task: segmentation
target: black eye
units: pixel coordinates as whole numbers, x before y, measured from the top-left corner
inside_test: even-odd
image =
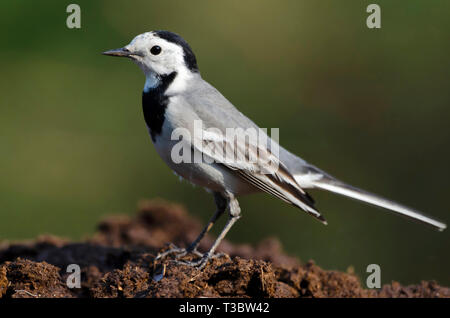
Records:
[[[156,45],[154,46],[150,49],[150,51],[153,55],[157,55],[160,54],[161,50],[161,47]]]

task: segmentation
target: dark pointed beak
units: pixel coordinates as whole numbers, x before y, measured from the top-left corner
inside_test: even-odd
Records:
[[[129,50],[125,48],[117,48],[119,49],[115,49],[103,52],[102,54],[104,55],[122,57],[128,57],[132,58],[134,56],[142,56],[144,55],[138,52],[132,52]]]

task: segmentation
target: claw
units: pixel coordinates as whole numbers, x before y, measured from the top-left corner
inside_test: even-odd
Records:
[[[174,247],[162,253],[159,253],[156,257],[155,259],[158,260],[164,258],[169,255],[172,254],[176,254],[176,258],[179,258],[187,254],[187,252],[185,248],[182,248]]]
[[[202,255],[202,256],[199,260],[193,261],[174,261],[178,264],[186,265],[188,266],[195,267],[200,270],[203,269],[210,260],[224,256],[227,254],[221,253],[214,254],[212,255],[208,253],[206,253]]]
[[[199,257],[203,257],[205,255],[195,249],[191,251],[185,248],[180,248],[175,246],[162,253],[159,253],[156,257],[155,259],[158,260],[162,259],[169,255],[174,254],[176,254],[175,258],[178,259],[188,254],[188,253],[192,253]]]
[[[196,261],[176,261],[177,264],[189,266],[199,268],[197,269],[202,269],[207,263],[209,259],[209,258],[203,256],[203,257]]]

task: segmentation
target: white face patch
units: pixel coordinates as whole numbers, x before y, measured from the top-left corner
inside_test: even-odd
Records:
[[[133,60],[143,71],[146,77],[144,91],[147,91],[159,85],[160,76],[177,72],[177,75],[166,91],[167,94],[174,94],[182,91],[187,87],[187,82],[192,76],[191,72],[186,66],[184,58],[184,52],[182,47],[174,43],[168,41],[157,36],[152,32],[148,32],[136,36],[125,48],[133,52],[139,52],[144,56],[136,56]],[[151,53],[151,48],[158,45],[162,51],[156,55]]]

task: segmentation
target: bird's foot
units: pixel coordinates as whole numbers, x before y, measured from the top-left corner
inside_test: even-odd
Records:
[[[164,252],[158,254],[155,259],[158,260],[162,259],[168,256],[168,255],[175,254],[175,258],[178,259],[188,254],[188,253],[192,253],[200,257],[203,257],[204,255],[196,250],[197,249],[192,250],[188,250],[190,249],[176,247],[175,245],[171,244],[171,248],[168,250]]]
[[[227,255],[223,253],[210,254],[209,252],[204,254],[200,257],[200,259],[193,261],[189,261],[177,260],[176,263],[193,267],[195,267],[200,270],[203,269],[210,260],[221,257]]]

